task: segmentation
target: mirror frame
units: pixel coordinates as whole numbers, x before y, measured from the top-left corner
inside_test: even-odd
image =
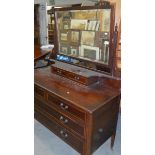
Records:
[[[57,54],[62,55],[64,54],[59,53],[58,36],[58,32],[57,15],[57,11],[64,11],[85,10],[105,9],[111,9],[110,22],[110,32],[109,49],[109,61],[108,65],[99,62],[88,60],[86,60],[81,58],[68,56],[69,57],[74,59],[79,60],[85,64],[94,64],[96,69],[87,67],[82,65],[79,65],[71,63],[73,65],[79,66],[85,68],[99,72],[104,74],[111,75],[112,75],[114,66],[114,61],[115,43],[114,39],[115,40],[114,36],[115,30],[115,5],[113,4],[110,4],[108,5],[89,6],[82,6],[84,7],[78,6],[62,8],[54,8],[55,27],[54,38],[54,58],[56,59]],[[70,62],[65,62],[68,63]]]

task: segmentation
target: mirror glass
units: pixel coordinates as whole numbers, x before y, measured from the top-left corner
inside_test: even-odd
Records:
[[[66,55],[70,57],[93,61],[94,62],[98,62],[103,64],[108,65],[109,61],[109,52],[110,30],[110,19],[111,9],[97,9],[93,10],[76,10],[62,11],[58,11],[56,12],[57,22],[58,36],[57,34],[58,40],[58,46],[59,54],[61,54]]]

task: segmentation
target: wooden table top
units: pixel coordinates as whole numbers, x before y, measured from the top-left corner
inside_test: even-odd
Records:
[[[78,107],[83,109],[92,113],[94,111],[108,102],[118,97],[120,97],[120,81],[111,79],[103,78],[102,77],[100,81],[94,85],[90,86],[85,86],[72,81],[55,74],[51,73],[50,67],[45,67],[47,68],[37,69],[34,72],[34,80],[35,84],[54,94],[59,96],[63,99],[73,103],[77,105]]]
[[[34,60],[36,60],[48,54],[49,53],[51,52],[49,51],[41,51],[40,47],[38,46],[34,46]]]

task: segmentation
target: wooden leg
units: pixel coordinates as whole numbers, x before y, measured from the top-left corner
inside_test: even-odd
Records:
[[[91,147],[87,145],[89,144],[85,142],[83,152],[82,151],[81,155],[92,155],[91,151]]]
[[[114,143],[116,134],[116,131],[111,137],[111,149],[113,150]]]
[[[83,150],[84,151],[80,154],[83,155],[92,155],[91,151],[89,150],[91,149],[87,149]]]
[[[90,153],[83,153],[80,155],[93,155]]]
[[[88,154],[83,153],[83,154],[80,155],[91,155],[93,154]]]

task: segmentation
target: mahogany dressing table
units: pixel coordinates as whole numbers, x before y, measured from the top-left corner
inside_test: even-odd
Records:
[[[113,146],[115,137],[120,101],[120,80],[112,76],[113,66],[113,58],[114,46],[113,42],[114,18],[114,6],[106,3],[103,5],[92,7],[79,7],[55,9],[55,28],[57,33],[55,35],[55,53],[52,60],[53,64],[45,68],[34,69],[34,100],[35,118],[55,134],[72,147],[78,152],[83,155],[90,155],[108,139],[111,137],[111,147]],[[84,38],[86,33],[89,37]],[[103,20],[101,24],[101,20]]]

